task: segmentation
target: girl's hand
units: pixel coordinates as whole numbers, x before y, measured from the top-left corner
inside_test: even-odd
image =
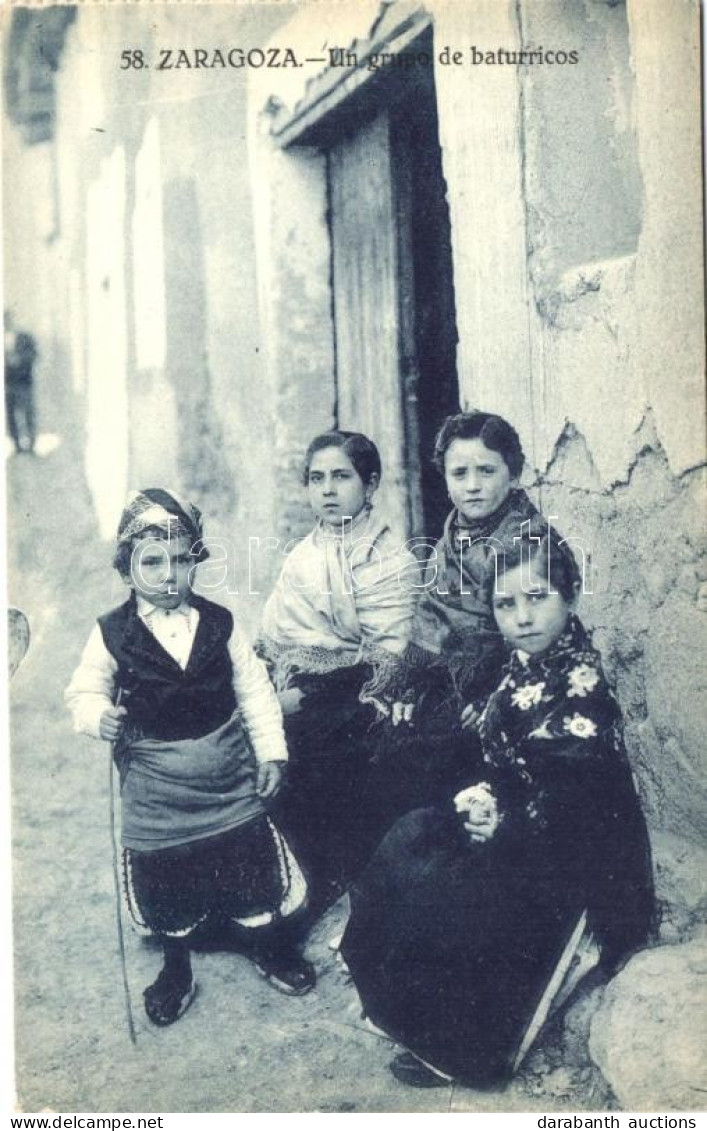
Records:
[[[469,703],[462,712],[461,717],[461,721],[462,729],[465,730],[476,726],[481,716],[481,712],[476,709],[474,703]]]
[[[124,726],[123,718],[127,713],[126,707],[120,706],[110,708],[103,712],[100,719],[99,728],[100,738],[110,742],[116,742],[121,736]]]
[[[493,814],[487,814],[477,817],[470,814],[468,820],[464,822],[464,827],[472,841],[476,843],[484,843],[490,840],[496,832],[501,820],[497,813]]]
[[[301,701],[305,693],[300,688],[290,688],[278,693],[278,698],[282,711],[285,716],[298,713],[301,708]]]
[[[256,793],[262,799],[272,798],[277,794],[282,784],[286,763],[279,761],[268,761],[258,765],[256,784]]]
[[[483,843],[491,839],[497,830],[502,820],[502,816],[499,812],[496,799],[487,783],[480,783],[458,793],[454,799],[455,809],[465,818],[464,827],[472,841],[478,843]]]
[[[392,704],[391,715],[392,725],[396,727],[402,723],[411,723],[414,710],[415,704],[410,702],[405,702],[397,701]]]

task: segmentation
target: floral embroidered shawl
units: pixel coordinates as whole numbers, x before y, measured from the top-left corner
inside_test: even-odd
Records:
[[[575,738],[587,742],[587,753],[591,752],[595,739],[605,743],[608,734],[614,747],[621,742],[621,713],[602,670],[600,656],[578,618],[571,615],[565,630],[550,649],[534,657],[516,650],[512,655],[502,681],[487,703],[479,724],[479,731],[487,761],[500,767],[505,763],[517,761],[520,744],[533,740],[549,742],[553,740]]]
[[[612,966],[628,952],[644,944],[656,926],[649,838],[623,742],[621,712],[602,671],[600,656],[577,617],[571,616],[565,631],[550,649],[536,657],[514,651],[501,684],[489,699],[478,727],[489,773],[495,777],[494,793],[509,816],[501,827],[507,838],[517,838],[525,862],[537,851],[564,885],[574,866],[576,883],[582,886],[589,911],[589,923],[602,947],[603,960]]]

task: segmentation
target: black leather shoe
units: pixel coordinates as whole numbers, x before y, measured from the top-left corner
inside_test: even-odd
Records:
[[[196,994],[196,984],[190,973],[188,978],[179,979],[162,968],[155,982],[146,988],[143,994],[145,1011],[150,1021],[156,1026],[165,1027],[177,1021],[189,1007]]]
[[[401,1082],[409,1086],[421,1088],[447,1087],[453,1082],[429,1068],[411,1052],[404,1052],[397,1055],[389,1065],[391,1073]]]

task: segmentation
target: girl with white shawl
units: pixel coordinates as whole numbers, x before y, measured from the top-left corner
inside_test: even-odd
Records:
[[[300,851],[311,882],[313,907],[323,909],[340,893],[374,848],[361,800],[366,793],[367,772],[383,733],[374,726],[387,709],[375,692],[387,683],[409,641],[414,612],[418,562],[372,506],[382,471],[378,448],[363,434],[335,431],[315,437],[306,452],[304,478],[316,524],[311,533],[290,553],[264,611],[258,651],[268,664],[283,708],[290,760],[287,785],[282,796],[280,817]]]

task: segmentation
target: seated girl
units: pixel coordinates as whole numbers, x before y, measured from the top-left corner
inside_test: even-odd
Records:
[[[471,701],[481,701],[495,686],[507,652],[494,618],[485,582],[488,566],[501,542],[510,542],[530,520],[538,520],[538,512],[518,483],[525,459],[517,432],[501,417],[476,410],[447,418],[435,441],[435,464],[445,480],[453,508],[446,521],[444,531],[427,564],[410,643],[396,672],[397,690],[390,692],[393,725],[402,723],[371,778],[369,809],[376,813],[381,836],[398,816],[416,807],[441,801],[465,779],[478,757],[478,746],[463,732],[468,718],[462,713]]]
[[[352,914],[341,946],[369,1019],[408,1049],[391,1063],[398,1080],[427,1087],[452,1078],[476,1087],[506,1080],[527,1048],[529,1027],[550,983],[557,981],[579,938],[591,931],[607,972],[648,939],[653,912],[650,852],[646,829],[623,744],[621,713],[604,676],[599,656],[574,612],[579,583],[575,560],[554,534],[535,540],[528,536],[499,555],[499,581],[486,580],[498,627],[513,651],[502,679],[475,723],[484,751],[483,773],[443,807],[408,812],[389,832],[351,892]]]
[[[304,479],[316,523],[314,529],[287,557],[275,589],[265,606],[258,652],[268,662],[283,707],[290,760],[280,814],[310,876],[313,906],[322,907],[336,897],[369,851],[369,838],[361,795],[380,729],[373,726],[384,708],[376,698],[376,686],[387,681],[389,673],[408,643],[414,608],[415,590],[408,577],[418,564],[372,505],[382,472],[377,447],[362,434],[335,430],[314,438],[305,455]]]

